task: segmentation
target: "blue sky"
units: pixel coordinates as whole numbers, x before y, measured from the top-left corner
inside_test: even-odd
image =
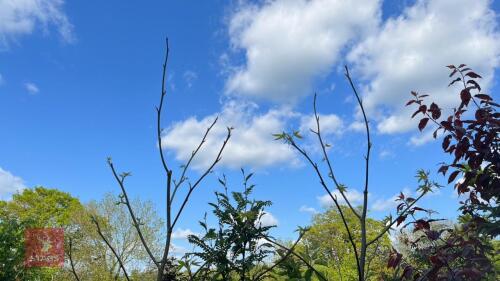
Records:
[[[84,1],[29,0],[21,1],[2,0],[0,4],[0,120],[2,124],[0,152],[0,198],[9,198],[14,191],[38,185],[64,190],[86,202],[118,190],[105,161],[110,155],[119,170],[133,172],[127,186],[130,194],[155,203],[160,214],[164,214],[164,179],[155,139],[155,108],[159,99],[165,36],[170,38],[171,55],[168,66],[167,93],[163,122],[165,128],[163,141],[170,165],[179,166],[187,157],[214,116],[221,117],[203,151],[193,164],[192,179],[207,165],[224,136],[225,126],[235,126],[234,135],[219,167],[195,193],[178,229],[197,231],[197,222],[208,209],[206,203],[214,200],[213,191],[219,189],[216,177],[225,173],[234,189],[241,188],[240,166],[255,173],[255,198],[274,201],[267,219],[278,223],[275,233],[282,238],[292,238],[296,226],[307,224],[313,211],[321,211],[327,202],[311,168],[289,147],[273,140],[272,133],[300,128],[305,138],[303,144],[317,160],[321,160],[315,141],[307,132],[311,118],[313,93],[318,92],[318,105],[327,140],[332,144],[331,157],[340,180],[347,185],[355,203],[363,181],[364,134],[359,128],[360,116],[342,72],[343,64],[349,64],[370,116],[373,141],[370,196],[371,215],[380,218],[394,209],[393,198],[399,191],[413,192],[416,186],[415,173],[420,168],[432,171],[435,181],[445,184],[444,177],[434,174],[443,158],[439,142],[429,139],[429,130],[419,134],[404,105],[411,90],[429,93],[447,110],[457,102],[456,89],[446,87],[448,81],[446,65],[466,63],[482,75],[485,92],[498,91],[498,68],[500,56],[500,34],[498,28],[499,2],[454,0],[427,1],[363,0],[347,2],[334,0],[215,1],[102,1],[97,5]],[[446,218],[455,218],[457,203],[452,187],[448,186],[424,200],[422,205],[433,208]],[[186,245],[180,238],[177,245]]]

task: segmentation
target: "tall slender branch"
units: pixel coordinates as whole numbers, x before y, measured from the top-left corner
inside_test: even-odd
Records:
[[[97,229],[97,231],[99,235],[103,240],[116,258],[120,266],[120,267],[124,273],[124,275],[127,281],[130,281],[130,279],[123,262],[120,257],[116,251],[110,243],[106,238],[102,232],[99,224],[97,220],[94,216],[90,216],[92,221],[95,225]]]
[[[166,86],[166,80],[167,66],[169,55],[169,42],[167,37],[166,39],[166,48],[165,59],[163,65],[162,81],[161,92],[161,96],[159,105],[156,109],[157,113],[157,139],[159,147],[161,161],[164,169],[167,174],[172,172],[169,169],[164,156],[162,146],[161,135],[162,131],[161,124],[161,115],[164,102],[164,98],[166,94],[166,89],[165,84]]]
[[[358,272],[360,272],[360,264],[358,252],[356,244],[353,236],[343,212],[339,203],[335,196],[329,190],[319,169],[317,164],[312,160],[308,154],[293,141],[293,138],[289,137],[288,140],[291,145],[301,154],[306,158],[315,171],[320,181],[321,185],[333,201],[338,210],[342,220],[344,226],[348,234],[349,241],[353,249],[356,261],[357,267]]]
[[[70,262],[71,270],[72,273],[77,281],[81,281],[81,280],[76,271],[73,259],[73,247],[73,241],[71,237],[69,239],[69,246],[68,257]]]
[[[365,158],[365,181],[364,194],[365,192],[364,200],[366,201],[367,197],[368,190],[369,176],[369,161],[370,153],[372,145],[370,135],[369,123],[363,104],[361,99],[355,87],[351,77],[347,66],[345,66],[345,74],[348,80],[358,102],[358,104],[362,112],[363,117],[366,130],[367,144],[367,152]],[[364,211],[362,212],[366,213],[367,202],[364,202]]]
[[[368,119],[361,99],[358,93],[350,75],[347,65],[345,67],[345,75],[348,80],[351,87],[356,98],[362,113],[366,130],[367,146],[367,150],[365,158],[365,181],[363,195],[363,202],[361,218],[360,217],[361,223],[361,240],[360,265],[361,273],[360,271],[359,281],[364,281],[365,269],[366,253],[367,249],[366,226],[366,220],[368,205],[368,198],[369,176],[369,164],[371,147],[372,145],[370,137],[370,132]]]
[[[315,92],[313,106],[316,123],[316,131],[313,131],[317,136],[321,146],[323,155],[329,169],[329,174],[335,185],[339,191],[341,195],[353,213],[359,218],[361,218],[361,217],[357,212],[348,199],[343,189],[338,182],[335,176],[332,165],[327,152],[326,149],[326,145],[323,140],[321,133],[320,126],[320,120],[319,116],[317,112],[316,99],[317,101],[317,95]]]
[[[140,228],[140,224],[134,212],[128,197],[124,184],[124,180],[128,174],[124,174],[121,176],[119,176],[110,158],[108,158],[108,163],[116,180],[120,187],[122,192],[122,201],[126,206],[132,219],[134,227],[138,234],[142,244],[150,258],[156,266],[158,266],[158,262],[154,256],[148,245]]]

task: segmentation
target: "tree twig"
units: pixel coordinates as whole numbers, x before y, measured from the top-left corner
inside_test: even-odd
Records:
[[[128,174],[124,174],[121,176],[119,176],[110,158],[108,158],[108,164],[110,167],[114,176],[120,187],[122,192],[122,203],[126,205],[133,222],[134,228],[136,229],[142,243],[145,249],[153,263],[158,267],[158,262],[154,256],[148,245],[140,228],[140,224],[134,212],[128,197],[124,184],[124,180]]]
[[[164,169],[167,174],[171,173],[171,170],[169,169],[164,156],[162,147],[161,136],[162,129],[161,128],[161,114],[163,106],[164,98],[166,94],[166,89],[165,85],[166,79],[167,66],[169,55],[169,41],[167,37],[166,40],[166,48],[165,59],[163,64],[162,83],[161,96],[159,105],[156,109],[157,113],[157,139],[159,147],[161,161]]]
[[[317,164],[312,160],[308,154],[293,141],[293,138],[289,138],[289,143],[300,153],[304,156],[311,165],[315,171],[320,181],[321,185],[333,201],[338,210],[342,220],[344,226],[348,234],[349,241],[353,249],[356,261],[358,272],[360,271],[360,264],[357,247],[355,241],[343,212],[339,203],[335,196],[331,193],[327,186],[319,169]]]
[[[326,151],[326,146],[324,142],[321,134],[320,125],[320,118],[317,112],[316,99],[317,101],[317,95],[315,92],[313,106],[316,123],[316,131],[312,132],[317,135],[319,141],[322,149],[323,156],[326,162],[329,169],[329,174],[335,185],[339,191],[341,195],[353,213],[359,218],[361,218],[361,217],[354,208],[351,204],[346,195],[343,189],[338,182],[335,176],[331,162],[328,155]]]
[[[217,122],[218,120],[218,116],[211,124],[207,129],[204,134],[202,139],[197,147],[192,153],[190,157],[184,166],[180,177],[174,184],[174,188],[173,192],[171,196],[171,201],[173,201],[175,197],[175,195],[180,185],[187,179],[185,176],[186,172],[192,161],[194,159],[198,152],[206,141],[206,139],[209,133]]]
[[[172,227],[174,227],[180,216],[186,204],[189,199],[191,194],[194,190],[199,184],[212,170],[217,163],[222,159],[221,157],[222,153],[226,146],[229,140],[232,135],[232,128],[227,128],[227,134],[225,139],[219,150],[215,160],[212,163],[206,170],[198,179],[194,184],[190,185],[188,193],[185,197],[179,210],[175,217],[175,218],[172,224]]]
[[[350,85],[357,100],[359,106],[362,112],[363,117],[366,130],[367,146],[367,150],[365,158],[365,181],[363,193],[363,202],[360,227],[361,225],[361,248],[359,260],[360,264],[360,273],[359,280],[364,281],[365,269],[366,253],[367,249],[366,226],[366,219],[368,207],[368,198],[369,176],[369,167],[370,153],[372,145],[370,137],[370,132],[368,119],[361,99],[358,93],[350,75],[347,65],[345,67],[345,75],[348,80]]]
[[[130,279],[122,260],[116,251],[110,243],[106,238],[102,232],[99,224],[97,220],[94,216],[91,216],[91,219],[93,223],[94,223],[97,229],[97,231],[100,237],[101,237],[108,247],[112,252],[118,261],[120,266],[120,267],[124,273],[124,275],[127,281],[130,281]]]
[[[73,248],[72,249],[73,243],[73,241],[71,237],[69,239],[69,248],[68,257],[70,262],[71,270],[72,273],[77,281],[81,281],[81,280],[76,271],[74,264],[72,252]]]

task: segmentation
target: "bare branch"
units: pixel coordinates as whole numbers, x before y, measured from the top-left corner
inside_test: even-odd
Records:
[[[73,259],[72,252],[73,241],[71,237],[69,239],[69,250],[68,255],[70,263],[71,268],[71,272],[72,272],[74,276],[77,281],[81,281],[81,280],[78,275],[75,268]]]
[[[172,171],[168,168],[163,152],[161,138],[161,131],[162,133],[161,124],[161,115],[163,104],[164,98],[166,94],[166,89],[165,85],[166,79],[166,74],[167,66],[169,55],[169,42],[167,37],[166,39],[166,50],[164,64],[163,63],[162,85],[160,103],[158,107],[156,108],[157,114],[157,140],[158,142],[161,161],[164,169],[167,174]]]
[[[343,189],[338,182],[335,176],[329,157],[326,151],[326,146],[324,142],[321,134],[320,125],[320,120],[319,116],[317,112],[316,102],[317,98],[317,94],[315,92],[313,106],[316,123],[316,131],[313,131],[317,136],[321,146],[324,158],[327,163],[328,169],[329,167],[329,174],[335,185],[339,191],[345,201],[353,213],[359,218],[361,218],[361,217],[356,211],[351,204],[344,192]]]
[[[103,234],[101,230],[100,226],[97,220],[94,216],[91,216],[91,218],[92,222],[96,225],[98,234],[103,240],[114,255],[119,263],[120,267],[124,273],[124,275],[127,281],[130,281],[130,279],[122,261],[115,249],[112,246]]]
[[[172,224],[172,227],[174,227],[180,216],[186,204],[189,199],[191,194],[193,191],[204,178],[211,172],[214,167],[221,159],[221,157],[222,153],[226,146],[231,136],[232,128],[228,127],[227,130],[227,134],[225,140],[224,140],[214,161],[198,179],[194,184],[190,186],[188,193],[185,197],[179,210]]]
[[[355,95],[362,112],[364,120],[365,128],[366,128],[367,146],[367,151],[365,159],[366,166],[365,169],[365,186],[364,190],[365,194],[365,201],[366,201],[367,197],[368,186],[369,176],[369,159],[372,143],[371,144],[370,133],[369,124],[367,116],[361,99],[355,87],[351,77],[350,76],[349,71],[347,66],[345,66],[345,75],[347,78]],[[367,202],[365,202],[364,201],[365,208],[364,212],[366,212],[366,208]]]
[[[292,138],[289,138],[289,143],[303,155],[314,169],[317,175],[320,180],[320,183],[324,189],[328,194],[333,201],[338,210],[342,220],[344,226],[348,234],[349,240],[353,249],[357,264],[358,272],[360,269],[360,265],[357,247],[352,234],[350,230],[349,226],[339,203],[335,196],[331,193],[327,186],[319,169],[317,164],[313,161],[307,153],[294,142]]]
[[[117,173],[111,159],[108,159],[108,164],[110,167],[114,176],[120,187],[122,192],[122,198],[124,204],[126,205],[133,222],[133,224],[137,232],[144,247],[150,258],[156,266],[158,266],[158,262],[152,253],[146,241],[140,228],[140,225],[137,219],[133,210],[127,194],[126,190],[124,186],[124,182],[125,176],[120,177]]]
[[[192,153],[186,164],[183,167],[183,169],[180,177],[174,184],[174,188],[173,192],[171,196],[171,201],[173,201],[176,193],[178,189],[186,179],[185,175],[187,171],[188,168],[198,152],[206,141],[206,139],[209,133],[217,122],[218,121],[218,117],[217,117],[206,130],[204,135],[202,139],[197,147]]]
[[[360,220],[361,232],[361,240],[360,265],[360,272],[359,277],[360,281],[364,281],[365,271],[365,266],[367,246],[366,229],[366,219],[368,207],[368,198],[369,176],[369,166],[370,154],[372,143],[371,144],[369,125],[368,119],[361,99],[358,93],[350,76],[349,71],[347,65],[345,67],[345,75],[348,80],[350,85],[357,100],[359,106],[362,112],[363,117],[366,130],[367,144],[367,150],[365,158],[365,181],[363,195],[363,201],[362,212]]]

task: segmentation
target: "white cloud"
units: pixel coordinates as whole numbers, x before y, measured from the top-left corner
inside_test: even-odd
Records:
[[[279,222],[278,221],[270,212],[264,212],[257,224],[262,226],[264,227],[269,226],[273,226],[278,225]]]
[[[366,128],[366,126],[364,122],[359,121],[355,121],[351,123],[348,128],[349,130],[357,132],[365,132]]]
[[[62,39],[66,42],[72,42],[74,39],[73,28],[66,15],[63,10],[65,0],[2,0],[0,3],[0,46],[7,47],[10,41],[21,35],[29,35],[35,30],[40,30],[47,33],[51,25],[56,27]]]
[[[22,190],[26,188],[23,179],[14,175],[8,171],[4,170],[0,167],[0,199],[8,199],[14,193]]]
[[[223,153],[221,161],[218,165],[233,168],[248,166],[259,168],[276,165],[293,165],[298,163],[297,156],[291,148],[279,141],[275,141],[272,134],[282,132],[285,128],[288,119],[295,118],[296,114],[287,109],[271,110],[263,114],[256,114],[257,105],[249,103],[239,103],[232,101],[224,105],[219,115],[219,121],[213,129],[193,163],[193,168],[201,170],[209,166],[215,158],[226,135],[227,127],[234,127],[233,134]],[[166,131],[162,138],[162,145],[164,149],[169,149],[173,151],[177,160],[184,162],[190,157],[192,152],[197,146],[206,130],[216,117],[216,114],[200,119],[193,117],[175,124]]]
[[[186,84],[188,88],[190,88],[192,87],[194,82],[197,80],[198,76],[199,75],[195,72],[190,70],[188,70],[184,72],[183,77]]]
[[[473,6],[468,0],[439,0],[433,1],[419,0],[413,6],[406,8],[401,16],[387,20],[380,29],[355,47],[348,55],[348,59],[355,64],[355,72],[360,73],[369,83],[363,88],[364,104],[371,117],[378,121],[377,130],[382,133],[396,133],[416,128],[416,121],[410,119],[412,109],[403,106],[410,97],[409,92],[413,90],[432,94],[432,98],[447,110],[457,104],[459,99],[456,88],[447,88],[448,80],[448,70],[444,65],[465,63],[483,76],[482,85],[486,89],[492,80],[494,69],[498,67],[500,55],[500,34],[497,28],[497,19],[495,13],[490,7],[492,1],[484,0],[474,1]]]
[[[357,206],[363,203],[363,194],[360,192],[354,189],[348,189],[345,193],[346,196],[348,201],[350,202],[352,206]],[[322,207],[327,208],[333,205],[334,203],[329,194],[326,194],[317,198]],[[337,200],[341,205],[345,205],[346,203],[342,196],[338,190],[333,190],[335,191],[331,192],[333,196],[337,198]]]
[[[39,89],[37,85],[33,83],[29,82],[27,83],[25,83],[25,87],[27,91],[31,94],[37,94],[39,91]]]
[[[333,134],[338,135],[342,134],[343,130],[343,122],[341,118],[334,114],[324,115],[319,114],[319,118],[321,133],[324,137],[325,136]],[[304,133],[309,133],[311,129],[315,131],[317,130],[316,120],[314,115],[308,115],[306,116],[302,116],[301,121],[300,129],[301,133],[306,134]]]
[[[180,229],[176,229],[172,234],[172,239],[187,239],[189,235],[198,235],[198,233],[196,233],[189,229],[185,229],[179,228]]]
[[[302,212],[314,214],[318,214],[319,213],[315,208],[306,206],[307,205],[304,205],[300,207],[299,211]]]
[[[377,26],[380,16],[380,0],[361,0],[355,1],[333,0],[278,0],[276,1],[263,1],[263,5],[243,5],[230,19],[229,30],[232,46],[237,50],[244,50],[246,58],[246,64],[238,68],[229,78],[226,85],[227,93],[237,95],[255,97],[285,103],[293,103],[302,97],[311,93],[311,84],[315,78],[329,73],[344,47],[356,37],[361,36]]]

